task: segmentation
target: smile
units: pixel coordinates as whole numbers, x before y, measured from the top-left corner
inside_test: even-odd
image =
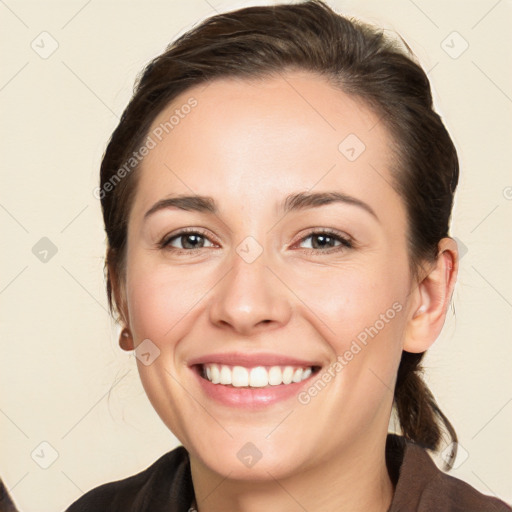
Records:
[[[201,376],[214,384],[226,386],[252,388],[261,388],[271,386],[289,385],[293,383],[299,383],[309,378],[315,369],[314,367],[276,366],[257,366],[252,368],[241,366],[234,366],[211,363],[202,365],[201,370]]]
[[[278,403],[289,400],[294,400],[301,391],[321,369],[324,365],[320,359],[312,358],[298,358],[284,354],[270,353],[245,353],[238,351],[198,355],[187,362],[203,396],[214,403],[231,408],[243,408],[251,410],[261,410]]]

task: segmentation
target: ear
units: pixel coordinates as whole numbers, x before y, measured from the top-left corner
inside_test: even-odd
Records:
[[[121,331],[119,338],[119,345],[124,350],[129,351],[134,349],[134,342],[129,327],[129,319],[124,281],[119,275],[114,264],[112,262],[113,258],[112,257],[108,259],[107,268],[107,278],[110,284],[116,308],[119,314],[119,322],[125,326]]]
[[[433,344],[440,334],[443,327],[457,277],[459,261],[456,241],[451,238],[443,238],[438,245],[438,255],[436,260],[430,267],[427,273],[421,279],[413,293],[411,301],[412,307],[405,334],[403,350],[414,353],[424,352]]]

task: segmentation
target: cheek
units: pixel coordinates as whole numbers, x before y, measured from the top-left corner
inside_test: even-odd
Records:
[[[363,399],[369,404],[373,397],[376,405],[393,386],[397,368],[400,359],[406,322],[406,304],[408,289],[408,279],[401,270],[402,264],[394,264],[402,260],[397,254],[394,258],[380,259],[378,264],[357,265],[326,269],[321,272],[310,272],[300,279],[300,290],[296,295],[308,298],[303,311],[328,343],[332,361],[337,361],[331,368],[338,397],[344,397],[339,403],[347,404]]]
[[[310,309],[310,319],[317,318],[315,325],[322,326],[322,333],[337,352],[345,349],[349,340],[358,339],[362,342],[379,334],[392,331],[396,334],[403,328],[401,318],[400,311],[405,310],[405,301],[407,296],[408,284],[406,278],[392,266],[381,263],[377,265],[358,265],[332,266],[306,272],[300,278],[289,276],[290,282],[295,282],[294,289],[299,297],[304,297],[304,312]]]
[[[134,260],[132,266],[128,267],[127,292],[127,300],[131,327],[136,342],[149,338],[162,349],[173,339],[179,339],[181,331],[186,324],[187,315],[207,292],[207,288],[203,279],[188,279],[183,269],[164,264],[156,265]],[[162,343],[165,338],[166,344]]]
[[[308,297],[311,308],[319,312],[322,322],[316,321],[316,325],[329,345],[333,363],[322,373],[329,390],[321,399],[312,398],[318,393],[311,389],[311,395],[302,398],[308,400],[318,400],[314,406],[327,412],[334,424],[339,417],[346,415],[352,418],[353,428],[372,425],[375,418],[385,418],[392,401],[395,378],[402,351],[402,339],[405,326],[405,315],[406,283],[402,275],[402,282],[391,273],[383,274],[382,269],[373,271],[368,270],[358,272],[334,273],[330,279],[316,279],[317,284],[322,285],[323,291],[307,282],[302,283],[309,291]],[[311,384],[318,389],[323,389],[323,385],[315,381]]]

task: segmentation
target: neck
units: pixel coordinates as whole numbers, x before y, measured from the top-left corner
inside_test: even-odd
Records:
[[[298,472],[278,480],[273,478],[263,481],[248,481],[234,480],[213,472],[207,468],[197,459],[191,456],[191,470],[198,512],[216,512],[228,510],[236,510],[242,512],[254,512],[264,510],[271,512],[304,512],[304,510],[321,510],[327,512],[387,512],[391,503],[394,489],[387,470],[385,455],[385,438],[371,441],[365,440],[353,445],[305,472]]]

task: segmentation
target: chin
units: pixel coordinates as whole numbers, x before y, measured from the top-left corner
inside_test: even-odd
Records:
[[[233,446],[213,451],[198,453],[191,449],[189,451],[194,459],[199,459],[201,464],[207,467],[210,471],[232,480],[249,481],[267,481],[277,479],[284,479],[298,472],[304,471],[304,461],[286,452],[286,448],[277,450],[272,453],[267,449],[260,450],[253,444],[248,442],[236,450]]]

